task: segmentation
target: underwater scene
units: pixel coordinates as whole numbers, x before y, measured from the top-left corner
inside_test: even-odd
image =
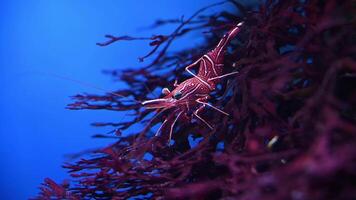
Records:
[[[211,0],[91,1],[11,0],[0,2],[0,66],[1,78],[0,130],[1,138],[0,199],[10,200],[25,199],[41,200],[60,199],[76,200],[85,199],[113,200],[126,199],[199,199],[273,200],[356,199],[356,1],[318,0],[231,0],[215,1]]]

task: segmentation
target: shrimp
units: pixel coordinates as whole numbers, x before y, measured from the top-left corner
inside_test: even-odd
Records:
[[[234,37],[240,32],[243,22],[241,22],[236,25],[228,32],[223,36],[215,48],[204,55],[193,63],[185,67],[186,71],[193,76],[193,77],[186,80],[179,84],[175,83],[174,88],[171,92],[168,88],[163,88],[162,91],[164,97],[143,101],[142,104],[147,109],[156,109],[158,113],[168,110],[172,110],[173,115],[164,120],[155,135],[158,136],[163,127],[169,125],[169,141],[171,140],[174,127],[177,122],[182,116],[186,116],[190,111],[194,111],[192,115],[204,123],[208,128],[213,129],[213,126],[200,116],[200,114],[205,107],[209,107],[224,115],[229,116],[228,113],[208,103],[209,93],[215,90],[216,86],[220,79],[239,73],[235,71],[227,74],[223,74],[223,69],[224,65],[223,62],[227,46]],[[198,73],[194,74],[191,69],[199,65]]]

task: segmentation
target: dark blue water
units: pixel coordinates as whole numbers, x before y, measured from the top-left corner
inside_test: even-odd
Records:
[[[140,0],[120,1],[108,0],[104,1],[66,0],[1,0],[0,5],[0,126],[1,141],[0,146],[0,199],[26,199],[34,195],[38,192],[37,188],[46,176],[59,181],[69,177],[61,166],[64,161],[71,161],[64,155],[103,146],[112,142],[110,140],[92,139],[90,135],[109,130],[90,127],[90,123],[96,121],[114,121],[122,117],[120,113],[105,111],[71,111],[65,109],[65,105],[71,102],[69,96],[82,92],[97,93],[103,93],[92,88],[54,77],[55,74],[90,83],[108,90],[124,86],[119,83],[113,83],[109,77],[101,74],[101,70],[118,68],[137,67],[141,65],[136,58],[143,55],[150,49],[146,42],[121,42],[108,47],[99,47],[94,44],[105,40],[104,35],[109,34],[121,35],[130,34],[134,36],[149,36],[153,34],[166,34],[172,31],[175,26],[168,26],[155,30],[141,29],[151,24],[157,19],[178,18],[184,15],[189,16],[204,5],[217,2],[208,0],[184,0],[170,1],[166,0],[144,1]],[[200,39],[188,40],[173,42],[173,50],[198,43]],[[208,12],[214,12],[220,8],[214,8]],[[192,38],[196,38],[200,33],[196,33]]]

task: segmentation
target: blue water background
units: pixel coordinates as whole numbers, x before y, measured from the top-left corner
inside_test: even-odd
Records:
[[[0,115],[0,132],[1,136],[0,149],[0,199],[26,199],[37,194],[38,187],[45,177],[50,177],[59,182],[69,176],[61,166],[63,162],[70,161],[65,155],[104,146],[114,141],[105,139],[92,139],[91,135],[107,131],[111,129],[90,127],[89,123],[97,121],[116,121],[121,118],[121,113],[106,111],[73,111],[65,109],[65,105],[72,102],[69,96],[83,92],[92,93],[103,93],[96,89],[55,77],[54,74],[90,83],[108,90],[124,87],[122,83],[112,81],[111,77],[101,74],[102,69],[116,69],[141,66],[137,59],[151,49],[145,41],[122,42],[106,47],[95,46],[96,42],[105,41],[104,34],[143,36],[150,36],[154,34],[166,34],[171,32],[175,26],[167,26],[155,30],[145,29],[157,19],[174,19],[179,18],[183,15],[187,17],[204,5],[218,2],[209,0],[163,0],[95,1],[73,0],[1,0],[0,5]],[[198,44],[201,40],[197,36],[202,33],[195,33],[182,40],[178,40],[172,44],[172,49],[177,49]],[[209,9],[206,13],[213,12],[224,8],[222,7]]]

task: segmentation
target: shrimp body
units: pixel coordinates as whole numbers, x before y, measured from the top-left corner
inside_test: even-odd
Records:
[[[144,101],[142,104],[147,108],[150,109],[164,110],[171,109],[174,117],[168,117],[157,131],[156,135],[158,135],[163,126],[170,123],[170,128],[169,139],[171,139],[174,125],[181,116],[187,116],[187,113],[193,111],[193,116],[200,120],[210,128],[213,129],[213,126],[212,126],[198,114],[207,106],[208,106],[225,115],[229,115],[229,114],[214,106],[208,103],[209,93],[215,90],[216,86],[220,79],[237,73],[239,72],[234,72],[226,74],[223,74],[224,58],[227,46],[240,30],[243,23],[241,22],[235,26],[221,38],[219,42],[215,48],[204,55],[193,63],[185,67],[185,70],[193,76],[193,77],[184,81],[179,84],[174,84],[175,88],[171,91],[165,87],[162,91],[165,96],[161,98]],[[199,66],[198,74],[194,74],[190,69]]]

